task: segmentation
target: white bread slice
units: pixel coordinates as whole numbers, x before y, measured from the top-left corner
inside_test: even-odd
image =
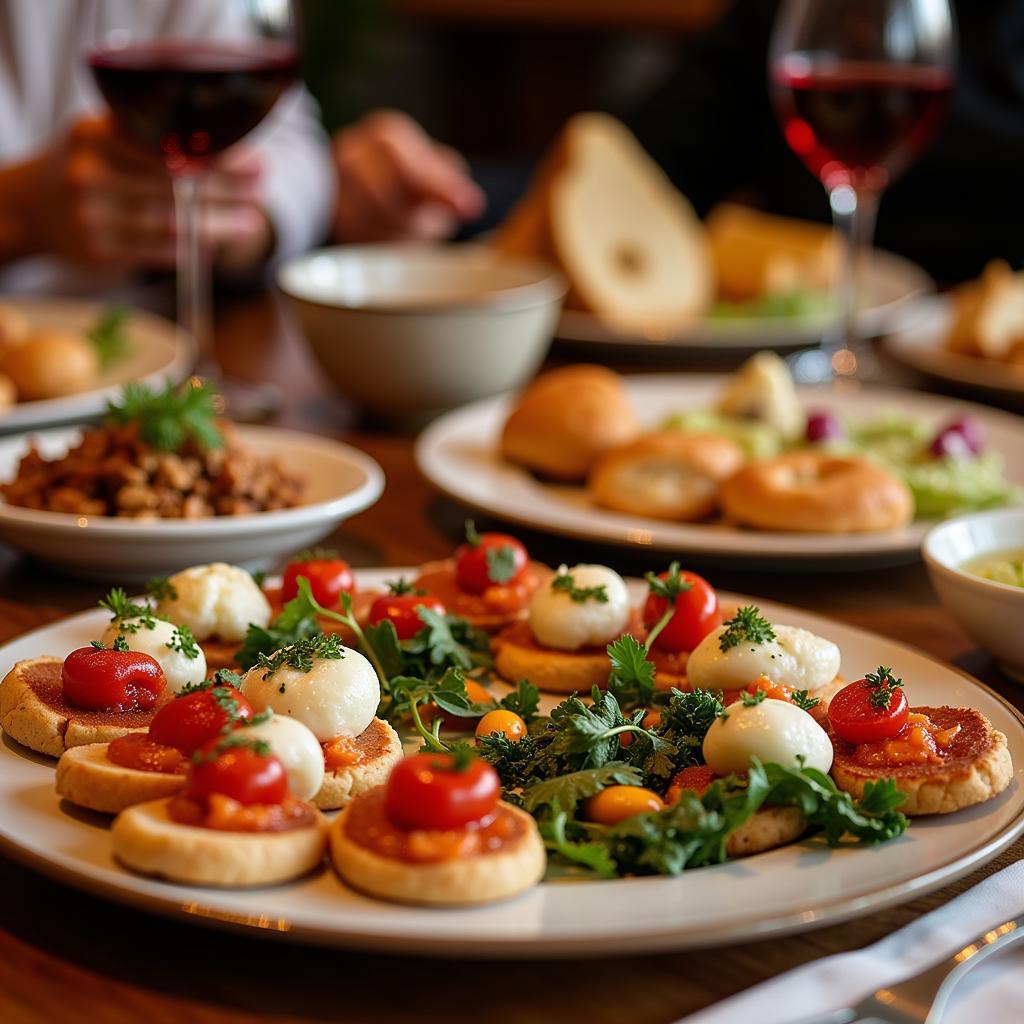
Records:
[[[107,757],[108,743],[95,743],[70,748],[61,757],[57,765],[55,788],[58,795],[74,804],[104,813],[115,814],[131,805],[173,795],[185,785],[186,775],[128,768],[111,762]]]
[[[322,810],[334,810],[344,807],[357,795],[386,782],[392,768],[403,756],[402,741],[395,731],[387,722],[375,717],[365,731],[357,739],[357,743],[366,751],[366,759],[360,763],[327,771],[321,788],[312,799],[313,804]]]

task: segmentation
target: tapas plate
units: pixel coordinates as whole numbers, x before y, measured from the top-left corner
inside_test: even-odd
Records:
[[[688,871],[681,876],[595,881],[568,879],[546,882],[517,899],[483,908],[442,910],[405,907],[379,902],[347,889],[329,869],[286,885],[242,892],[182,886],[133,875],[111,857],[108,819],[59,804],[53,790],[55,761],[31,753],[4,737],[0,747],[0,847],[32,867],[69,884],[133,906],[199,923],[273,935],[283,940],[427,955],[511,958],[622,954],[740,942],[837,922],[907,900],[948,883],[998,855],[1024,831],[1024,717],[1006,701],[970,677],[899,643],[790,607],[757,600],[768,618],[812,629],[840,645],[845,675],[855,675],[879,664],[893,665],[907,681],[916,703],[975,706],[1006,734],[1017,777],[999,798],[953,815],[916,820],[901,839],[870,848],[849,846],[831,850],[814,838],[744,860]],[[98,610],[75,615],[0,647],[0,672],[22,658],[66,652],[95,638],[106,624],[107,614]],[[359,571],[359,586],[374,587],[403,570]],[[722,593],[724,602],[743,604],[756,599]],[[637,600],[643,592],[643,582],[631,581]]]
[[[416,454],[420,469],[435,486],[460,502],[504,520],[554,534],[636,548],[666,551],[705,563],[740,562],[747,567],[786,564],[789,569],[861,568],[913,561],[918,557],[921,541],[932,522],[920,519],[899,530],[862,534],[794,533],[747,530],[720,523],[677,523],[623,514],[592,505],[583,487],[543,482],[522,468],[505,461],[497,448],[501,429],[513,403],[510,395],[476,402],[446,414],[428,426],[417,441]],[[1008,480],[1024,485],[1024,421],[1018,416],[939,396],[887,388],[872,388],[838,393],[804,386],[797,391],[806,408],[826,407],[846,419],[868,419],[894,412],[937,425],[967,414],[984,423],[990,448],[1002,454]],[[711,405],[728,380],[724,375],[628,375],[623,382],[645,426],[653,429],[672,414]]]
[[[290,553],[311,546],[331,533],[340,522],[374,504],[384,489],[384,472],[372,458],[351,446],[311,434],[271,427],[235,426],[238,441],[258,456],[277,459],[305,480],[304,502],[293,508],[242,515],[183,519],[138,520],[107,516],[85,516],[17,507],[0,501],[0,540],[66,573],[116,583],[144,581],[198,563],[226,561],[253,569],[264,568]],[[44,457],[56,458],[78,441],[80,431],[66,428],[32,435]],[[13,479],[29,438],[0,439],[0,481]]]
[[[196,359],[196,348],[193,338],[170,320],[134,309],[124,321],[124,331],[132,346],[126,356],[101,372],[97,388],[54,399],[19,402],[0,413],[0,434],[4,434],[85,421],[98,417],[103,413],[109,400],[117,397],[124,384],[138,380],[152,387],[162,385],[167,378],[177,383],[191,371]],[[4,304],[12,306],[24,313],[33,327],[58,328],[85,333],[100,320],[110,303],[61,298],[25,298],[12,296],[3,298]]]

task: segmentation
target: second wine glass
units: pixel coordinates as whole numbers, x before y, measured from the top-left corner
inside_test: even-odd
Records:
[[[823,349],[833,379],[863,378],[871,355],[857,329],[858,273],[871,243],[880,195],[892,180],[903,173],[932,141],[943,120],[954,76],[955,48],[953,18],[947,0],[784,0],[777,14],[769,54],[769,81],[773,102],[788,145],[826,188],[835,226],[845,238],[836,281],[838,323],[833,333],[825,338]]]

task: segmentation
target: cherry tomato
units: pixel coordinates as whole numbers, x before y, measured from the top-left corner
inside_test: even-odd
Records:
[[[287,601],[296,597],[298,593],[297,577],[305,577],[309,582],[313,596],[317,602],[326,608],[333,608],[337,606],[342,592],[352,593],[355,586],[354,578],[351,568],[347,562],[339,558],[327,557],[316,557],[306,560],[293,560],[284,569],[281,595],[283,600]]]
[[[387,594],[377,598],[371,607],[369,621],[373,626],[388,618],[393,624],[399,640],[411,639],[425,626],[416,609],[421,606],[442,615],[448,610],[438,599],[428,594]]]
[[[627,785],[611,785],[585,800],[583,804],[583,815],[585,819],[600,824],[612,826],[638,814],[653,812],[664,809],[665,804],[657,794],[643,787]]]
[[[713,630],[722,623],[723,617],[715,590],[708,582],[695,573],[684,571],[679,574],[683,580],[691,584],[689,589],[678,594],[675,599],[675,613],[655,640],[653,646],[669,653],[690,652]],[[668,599],[651,593],[645,603],[643,619],[648,629],[657,623],[668,607]],[[661,573],[658,578],[667,579],[668,573]]]
[[[158,710],[149,726],[149,738],[158,744],[176,748],[184,753],[189,754],[220,734],[226,726],[237,721],[250,719],[253,715],[253,708],[246,698],[233,686],[219,685],[208,689],[191,692],[175,698]]]
[[[65,658],[62,669],[62,684],[64,694],[69,703],[79,708],[97,710],[116,710],[149,709],[155,705],[165,686],[165,676],[158,662],[148,654],[131,651],[119,651],[89,646],[75,650]]]
[[[419,753],[403,759],[392,770],[387,786],[385,803],[388,815],[394,824],[405,829],[453,830],[486,818],[495,808],[500,792],[500,781],[494,769],[485,761],[475,758],[464,768],[455,768],[452,755],[437,753]]]
[[[474,594],[481,594],[493,586],[505,586],[515,583],[523,574],[528,564],[528,554],[522,543],[512,536],[502,533],[486,533],[478,535],[470,529],[467,541],[455,551],[455,575],[458,586],[464,591]]]
[[[477,739],[496,733],[502,734],[512,741],[519,741],[527,735],[527,727],[525,721],[517,714],[504,708],[486,713],[479,721],[475,731]]]
[[[185,792],[187,797],[198,802],[205,801],[214,794],[222,794],[244,805],[257,804],[281,804],[288,792],[288,780],[285,768],[277,757],[258,753],[252,746],[232,746],[216,754],[219,737],[201,748],[200,759],[192,764]]]
[[[875,690],[865,678],[844,686],[830,701],[827,714],[830,726],[837,736],[853,745],[894,738],[907,723],[909,712],[908,702],[902,687],[893,690],[887,707],[877,708],[872,706],[870,699]]]

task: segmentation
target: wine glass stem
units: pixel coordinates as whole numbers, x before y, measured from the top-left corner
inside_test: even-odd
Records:
[[[851,185],[840,185],[830,190],[829,197],[834,225],[843,237],[838,263],[836,288],[838,319],[835,326],[825,340],[825,346],[830,358],[834,379],[852,378],[858,375],[858,369],[863,370],[868,357],[867,343],[857,330],[857,312],[859,303],[861,276],[873,235],[878,205],[878,194],[873,191],[858,192]]]
[[[176,245],[177,316],[180,324],[194,337],[198,350],[197,372],[203,375],[216,374],[217,366],[212,349],[210,279],[200,234],[202,176],[194,174],[174,174],[172,178],[176,225]]]

